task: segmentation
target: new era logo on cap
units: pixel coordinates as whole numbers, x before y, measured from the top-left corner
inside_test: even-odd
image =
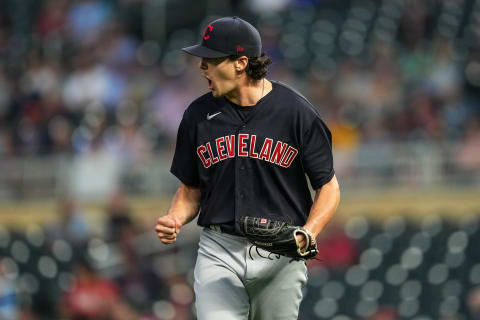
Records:
[[[224,17],[211,22],[207,26],[204,30],[201,43],[196,45],[184,48],[182,50],[192,55],[204,58],[215,58],[241,54],[250,57],[257,57],[261,55],[262,49],[262,45],[260,35],[257,29],[245,20],[237,17]]]

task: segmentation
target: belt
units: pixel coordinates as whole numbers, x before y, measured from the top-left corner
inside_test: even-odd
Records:
[[[210,225],[206,227],[217,232],[225,233],[233,235],[238,235],[235,231],[235,227],[234,225],[222,224],[213,224],[215,225]]]

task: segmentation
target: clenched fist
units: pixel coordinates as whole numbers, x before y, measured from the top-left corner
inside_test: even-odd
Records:
[[[182,225],[178,218],[174,214],[170,214],[162,217],[158,219],[157,224],[155,228],[158,236],[162,243],[167,244],[175,243],[181,227]]]

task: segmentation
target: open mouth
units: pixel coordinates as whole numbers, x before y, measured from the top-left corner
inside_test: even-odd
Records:
[[[209,90],[214,90],[213,85],[213,83],[211,79],[210,80],[206,74],[203,74],[203,76],[208,82],[208,86]]]

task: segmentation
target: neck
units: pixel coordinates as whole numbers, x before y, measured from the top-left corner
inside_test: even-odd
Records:
[[[261,98],[265,95],[266,91],[266,84],[267,80],[263,79],[259,80],[253,80],[246,78],[240,80],[239,84],[236,88],[225,95],[228,100],[238,105],[243,106],[251,106],[256,105]]]

